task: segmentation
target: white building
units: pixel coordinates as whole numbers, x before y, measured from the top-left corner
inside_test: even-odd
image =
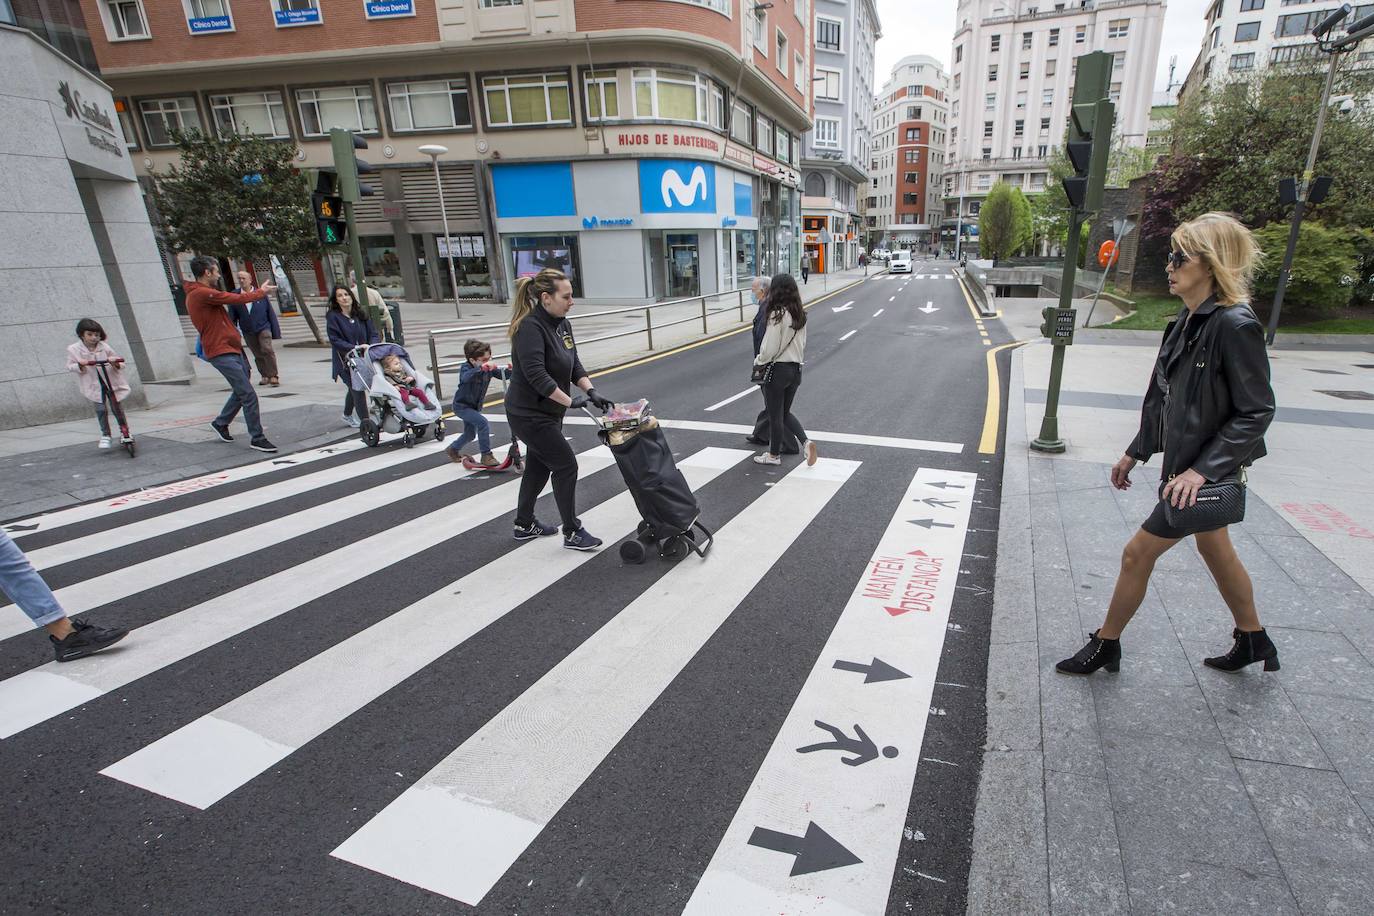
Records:
[[[1159,54],[1165,8],[1164,0],[960,0],[952,54],[950,152],[944,190],[946,229],[952,231],[962,198],[964,222],[975,221],[983,197],[998,179],[1033,193],[1045,188],[1049,151],[1063,144],[1071,107],[1077,56],[1101,50],[1115,55],[1110,90],[1117,111],[1113,142],[1130,146],[1145,146],[1150,120],[1153,84]],[[1234,5],[1248,0],[1228,0]]]
[[[815,0],[812,53],[813,65],[814,128],[804,136],[802,160],[802,192],[801,205],[804,239],[804,253],[813,272],[830,272],[856,266],[862,241],[860,203],[869,179],[868,170],[872,146],[875,45],[882,32],[874,0]]]
[[[917,249],[937,243],[943,210],[941,189],[945,165],[950,120],[949,77],[943,62],[926,55],[910,55],[899,60],[875,100],[875,144],[869,194],[868,229],[877,247]]]

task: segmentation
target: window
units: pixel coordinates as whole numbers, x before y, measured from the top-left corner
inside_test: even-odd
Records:
[[[1109,99],[1114,103],[1119,103],[1120,99],[1122,84],[1119,82],[1112,82],[1109,87]]]
[[[1029,32],[1025,32],[1022,36],[1022,41],[1021,48],[1024,50],[1032,48],[1033,40],[1033,33]]]
[[[955,74],[953,80],[952,86],[955,91],[959,90],[961,85],[961,74]]]
[[[988,68],[988,74],[987,78],[989,82],[997,81],[998,69],[998,64],[991,64]]]
[[[1019,79],[1028,81],[1030,73],[1030,62],[1022,62],[1019,67]]]
[[[124,99],[115,99],[114,105],[119,121],[121,129],[126,141],[127,148],[133,150],[139,149],[138,138],[131,110]]]
[[[993,121],[985,121],[983,125],[983,139],[991,139],[993,135],[994,123]]]
[[[523,0],[482,0],[481,5],[484,8],[508,7],[513,6],[519,6],[523,4]]]
[[[1280,38],[1288,37],[1307,36],[1331,11],[1329,10],[1279,16],[1278,27],[1274,37]]]
[[[770,155],[774,152],[772,147],[774,136],[772,123],[761,114],[756,117],[756,128],[755,135],[758,150]]]
[[[1302,45],[1292,45],[1270,49],[1270,63],[1288,63],[1317,57],[1320,52],[1319,46],[1313,43]]]
[[[1210,38],[1210,48],[1214,49],[1218,47],[1220,34],[1220,27],[1218,26],[1212,30]]]
[[[841,71],[817,68],[815,72],[815,97],[819,100],[839,101],[841,97]]]
[[[104,5],[107,16],[107,26],[111,41],[151,37],[146,22],[141,0],[107,0]]]
[[[1253,22],[1238,23],[1235,35],[1235,41],[1239,43],[1244,42],[1254,41],[1258,39],[1260,31],[1261,23],[1257,21]]]
[[[904,161],[908,164],[918,164],[919,160],[919,150],[910,149],[905,151]]]
[[[322,23],[322,9],[321,0],[272,0],[273,13],[275,24],[278,28],[305,25],[317,25]]]
[[[1017,139],[1023,137],[1025,132],[1025,123],[1024,119],[1017,119],[1014,123],[1014,135]]]
[[[1051,118],[1047,117],[1042,117],[1040,120],[1040,132],[1043,136],[1049,134],[1051,123]]]
[[[835,148],[839,146],[839,120],[832,118],[817,117],[814,124],[813,143],[817,148]]]
[[[262,92],[210,95],[209,100],[211,119],[220,137],[226,137],[241,133],[276,138],[290,138],[290,133],[283,99],[280,92]]]
[[[909,171],[904,173],[904,182],[910,184],[918,183],[919,179],[919,173],[914,171]]]
[[[440,130],[472,127],[472,121],[468,85],[465,79],[391,83],[386,88],[391,127],[396,131]]]
[[[633,75],[635,117],[697,122],[721,129],[724,123],[724,92],[712,81],[701,75],[683,71],[651,69],[635,69]]]
[[[139,101],[139,108],[146,137],[150,146],[169,146],[173,144],[170,134],[173,130],[187,131],[201,127],[194,98],[186,96],[172,98],[146,99]]]
[[[990,37],[990,52],[994,53],[999,51],[1001,38],[1000,34],[995,34]]]
[[[1057,59],[1051,59],[1046,62],[1045,71],[1044,75],[1047,77],[1052,77],[1056,75],[1057,67]]]
[[[907,120],[919,120],[923,119],[921,106],[907,106],[906,113]]]
[[[905,138],[906,142],[910,143],[921,142],[921,128],[907,128],[905,132]]]
[[[1075,44],[1081,44],[1086,42],[1086,26],[1077,26],[1075,32]]]
[[[1017,110],[1023,110],[1027,107],[1028,95],[1027,91],[1020,91],[1016,95],[1015,106]]]
[[[1053,90],[1042,90],[1042,106],[1053,106],[1054,94]]]
[[[596,122],[620,119],[617,74],[614,70],[587,72],[584,76],[584,113],[588,122]]]
[[[1107,39],[1118,39],[1127,37],[1130,23],[1129,19],[1109,20],[1107,35]]]
[[[1047,158],[1048,154],[1048,145],[1038,145],[1038,158],[1043,159]]]
[[[1254,69],[1255,53],[1251,53],[1237,54],[1231,56],[1229,63],[1229,69],[1234,72]]]
[[[997,96],[996,93],[988,93],[985,97],[985,111],[992,111],[996,109],[996,100]]]
[[[1265,0],[1241,0],[1240,9],[1243,12],[1263,9],[1265,4]]]
[[[955,57],[954,59],[956,64],[962,62],[963,52],[962,45],[958,45],[955,50]]]
[[[777,53],[776,62],[777,69],[786,76],[788,72],[789,58],[788,60],[789,50],[788,41],[785,35],[781,30],[777,30],[776,35],[776,49]]]
[[[677,2],[685,2],[694,5],[702,6],[714,10],[727,16],[730,16],[730,9],[729,0],[677,0]],[[798,14],[800,17],[800,4],[798,7]],[[519,0],[516,0],[515,6],[519,4]]]
[[[775,128],[775,158],[780,161],[787,162],[789,157],[789,145],[791,140],[791,136],[784,127],[779,126]]]
[[[805,63],[803,57],[799,52],[794,55],[793,73],[794,79],[794,86],[798,91],[804,95],[806,90],[805,85]]]
[[[1124,65],[1126,54],[1126,52],[1115,52],[1112,56],[1112,68],[1114,72],[1119,71],[1124,71]]]
[[[841,38],[841,21],[817,17],[816,22],[816,48],[836,51],[840,50]]]
[[[304,136],[324,136],[332,128],[337,127],[367,133],[376,133],[378,128],[374,101],[370,86],[363,85],[312,89],[302,89],[295,91]]]
[[[753,110],[748,104],[736,101],[733,107],[731,127],[731,138],[747,145],[753,145],[752,127],[754,118]]]
[[[766,34],[767,24],[766,11],[762,9],[755,9],[753,17],[751,21],[753,30],[752,43],[757,50],[767,53]]]
[[[1060,29],[1058,28],[1049,29],[1048,44],[1049,47],[1056,47],[1059,45]]]
[[[228,6],[228,0],[187,0],[189,16],[196,19],[229,17],[230,13]]]

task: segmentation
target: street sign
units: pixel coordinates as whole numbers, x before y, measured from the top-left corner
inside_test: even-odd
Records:
[[[1056,308],[1054,312],[1052,328],[1051,343],[1056,346],[1066,346],[1072,344],[1076,325],[1076,316],[1077,310],[1073,308]]]

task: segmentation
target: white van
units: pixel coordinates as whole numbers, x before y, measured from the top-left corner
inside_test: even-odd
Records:
[[[912,267],[911,252],[908,250],[900,250],[892,252],[889,264],[889,273],[912,273]]]

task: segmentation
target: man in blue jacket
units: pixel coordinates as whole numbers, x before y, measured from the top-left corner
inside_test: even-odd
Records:
[[[245,304],[230,306],[230,317],[240,330],[247,345],[253,353],[262,384],[276,387],[280,386],[277,363],[272,341],[282,339],[277,316],[265,292],[261,297]],[[258,288],[252,273],[241,269],[237,274],[239,285],[237,292],[244,293],[250,292]]]

